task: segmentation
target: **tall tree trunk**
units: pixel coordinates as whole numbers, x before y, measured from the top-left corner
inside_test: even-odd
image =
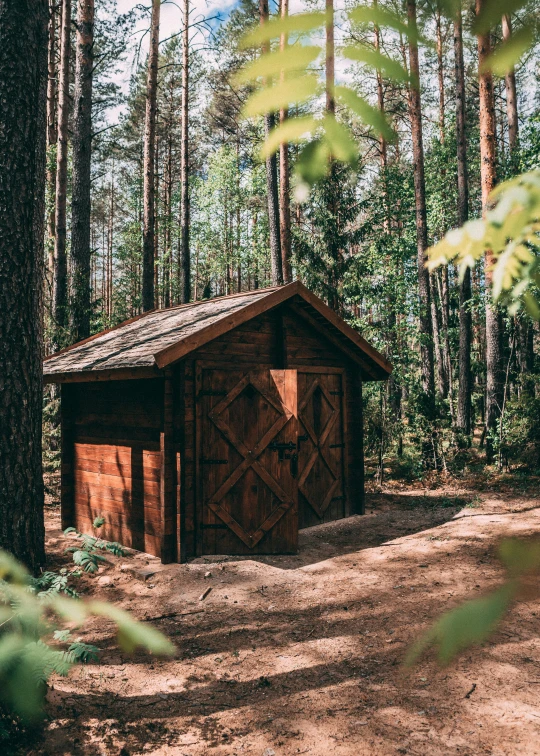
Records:
[[[465,125],[466,121],[465,108],[465,79],[463,49],[462,16],[461,7],[457,12],[454,22],[454,51],[456,102],[457,181],[457,192],[458,198],[457,215],[458,225],[463,225],[468,219],[469,196],[467,152]],[[471,433],[471,402],[472,386],[471,363],[472,323],[471,309],[471,272],[467,267],[459,286],[459,378],[457,420],[457,429],[469,439]]]
[[[57,38],[58,6],[56,0],[49,0],[49,24],[48,57],[47,115],[47,172],[46,176],[47,196],[47,247],[46,251],[47,257],[47,278],[48,286],[47,299],[50,301],[54,263],[55,228],[56,161],[53,152],[56,148],[58,136],[57,119],[57,101],[58,83],[57,60]]]
[[[283,284],[283,273],[281,249],[279,207],[277,169],[277,159],[275,154],[266,157],[267,198],[270,244],[271,268],[272,286],[278,286]],[[269,18],[268,0],[259,0],[259,13],[261,25],[266,23]],[[275,124],[274,113],[265,115],[265,136],[268,137]],[[263,43],[262,52],[267,53],[270,49],[269,43]]]
[[[385,109],[382,73],[380,69],[377,69],[376,73],[377,81],[377,101],[380,112],[384,114]],[[384,136],[380,133],[379,140],[379,147],[381,166],[383,173],[387,168],[387,142]],[[375,25],[374,42],[374,47],[378,53],[380,50],[380,29],[378,25]],[[374,8],[377,8],[378,2],[374,0]],[[386,187],[384,193],[386,202],[387,196]],[[387,219],[385,216],[385,223],[388,227]]]
[[[327,115],[335,117],[335,35],[334,0],[325,0],[327,18],[326,29],[325,92],[326,100],[325,107]],[[329,272],[327,304],[337,313],[341,306],[339,288],[341,282],[340,259],[341,251],[334,233],[328,233],[327,238],[327,253],[332,265]],[[336,224],[338,219],[336,196],[338,190],[337,167],[332,155],[330,157],[329,174],[327,184],[327,212]]]
[[[488,462],[493,461],[493,445],[490,435],[496,431],[502,407],[504,378],[503,371],[502,336],[503,329],[501,313],[492,301],[492,267],[495,261],[492,251],[488,250],[485,254],[484,263],[486,287],[486,370],[487,374],[486,387],[486,454]],[[496,141],[493,81],[491,72],[482,68],[491,51],[490,32],[478,36],[480,140],[482,204],[484,215],[489,205],[489,196],[495,185],[496,177]],[[476,14],[480,13],[486,0],[476,0]]]
[[[87,338],[90,334],[90,269],[91,247],[90,243],[91,209],[91,162],[92,140],[92,99],[94,52],[94,0],[79,0],[77,22],[75,87],[74,97],[73,160],[72,222],[71,271],[71,294],[70,321],[72,340],[77,341]]]
[[[164,210],[165,220],[164,247],[163,274],[163,306],[166,308],[171,306],[171,270],[172,248],[172,185],[173,181],[172,174],[172,123],[169,122],[167,145],[167,163],[166,170]]]
[[[65,337],[64,330],[67,324],[67,255],[66,251],[67,229],[67,200],[68,154],[69,78],[71,46],[71,0],[62,0],[62,23],[60,53],[58,97],[58,127],[55,210],[55,235],[52,287],[53,343],[53,349],[62,347]]]
[[[290,188],[289,153],[289,145],[281,142],[279,155],[280,169],[279,173],[280,179],[280,193],[279,197],[280,213],[280,234],[283,276],[284,283],[288,283],[292,281],[291,259],[291,233]],[[289,10],[289,0],[281,0],[281,14],[282,18],[287,18]],[[280,41],[280,49],[284,51],[288,44],[288,39],[286,34],[282,34]],[[288,114],[286,109],[280,110],[280,125],[286,121]],[[281,79],[284,80],[284,74]]]
[[[45,563],[41,448],[42,420],[42,314],[46,157],[47,33],[48,12],[47,0],[4,0],[0,5],[0,206],[0,415],[0,547],[8,550],[35,572]]]
[[[416,0],[408,0],[407,5],[408,23],[413,33],[409,41],[410,72],[419,84],[410,88],[409,105],[412,135],[417,241],[417,255],[420,314],[419,323],[420,331],[421,376],[426,416],[433,417],[435,409],[435,388],[432,321],[430,313],[431,303],[429,275],[426,266],[427,257],[426,252],[428,246],[423,144],[418,50],[416,39],[417,22],[416,17]]]
[[[189,185],[189,15],[190,9],[189,0],[184,0],[184,24],[182,40],[182,107],[181,130],[181,218],[180,223],[181,229],[180,264],[180,303],[188,303],[191,299],[191,265],[190,242],[190,208]]]
[[[143,158],[144,166],[143,171],[144,177],[143,194],[144,200],[143,223],[143,251],[142,310],[147,311],[153,309],[155,305],[154,276],[155,214],[155,151],[156,129],[157,92],[160,16],[161,0],[152,0],[152,9],[147,78],[145,127],[144,138]]]
[[[436,368],[437,388],[439,395],[444,399],[448,394],[448,378],[444,350],[444,335],[442,331],[441,315],[442,303],[438,296],[438,291],[436,273],[431,273],[429,277],[431,318],[433,335],[434,355]]]
[[[518,151],[519,127],[515,70],[513,66],[507,72],[505,76],[506,105],[508,129],[510,165],[513,174],[518,168]],[[526,314],[514,320],[517,331],[517,353],[519,370],[522,375],[529,372],[530,356],[529,344],[533,342],[530,336],[532,332],[531,324]],[[511,17],[505,14],[502,18],[503,40],[508,43],[512,35]]]
[[[506,101],[508,125],[509,147],[511,157],[515,160],[519,134],[516,86],[515,71],[513,65],[507,72],[505,76]],[[505,14],[502,19],[503,40],[508,43],[512,35],[511,21],[510,16]]]
[[[445,101],[444,78],[444,68],[443,47],[442,30],[441,11],[439,6],[436,12],[436,40],[437,62],[437,68],[439,95],[439,132],[442,144],[445,140]]]

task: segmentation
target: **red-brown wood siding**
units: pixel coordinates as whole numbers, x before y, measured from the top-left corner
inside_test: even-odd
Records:
[[[199,349],[175,367],[173,383],[174,391],[179,397],[174,418],[174,438],[176,454],[177,484],[177,504],[179,519],[182,561],[196,554],[196,525],[197,511],[195,469],[197,392],[196,382],[197,364],[226,370],[276,368],[285,368],[316,371],[317,367],[342,369],[343,399],[344,475],[344,503],[336,503],[325,519],[334,519],[363,511],[363,470],[361,385],[359,368],[313,327],[301,321],[285,307],[257,317]]]
[[[161,555],[163,535],[174,537],[175,525],[167,518],[166,529],[162,528],[163,506],[162,470],[164,466],[163,443],[164,380],[159,379],[70,385],[63,388],[62,400],[70,421],[66,427],[71,447],[66,444],[62,471],[67,487],[62,499],[63,525],[72,524],[82,532],[96,534],[92,524],[95,517],[103,516],[106,522],[98,531],[100,536],[155,555]],[[165,487],[172,491],[170,461],[165,460],[166,478]],[[72,494],[68,486],[72,481]]]

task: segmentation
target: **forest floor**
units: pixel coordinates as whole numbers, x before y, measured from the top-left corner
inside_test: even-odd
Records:
[[[452,486],[429,490],[396,486],[368,496],[366,515],[302,531],[298,556],[284,557],[200,559],[185,565],[163,565],[139,552],[124,558],[112,558],[96,577],[81,577],[82,593],[110,600],[143,620],[150,620],[176,642],[176,657],[159,661],[141,653],[130,658],[117,650],[111,626],[94,620],[80,636],[101,649],[100,662],[73,669],[68,679],[55,678],[48,694],[48,723],[34,755],[101,755],[248,756],[428,754],[478,755],[540,754],[540,600],[519,604],[487,644],[464,653],[446,669],[429,659],[408,670],[401,666],[407,649],[440,613],[499,584],[505,574],[497,558],[497,545],[505,535],[527,537],[540,531],[540,498],[538,483],[517,493],[515,484],[481,492]],[[57,510],[48,511],[48,548],[54,570],[68,563]],[[146,580],[140,569],[156,572]]]

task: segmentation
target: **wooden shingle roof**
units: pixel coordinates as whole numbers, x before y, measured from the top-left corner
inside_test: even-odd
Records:
[[[392,371],[391,364],[353,329],[298,281],[281,287],[253,291],[150,312],[132,319],[48,357],[44,360],[44,378],[47,383],[116,378],[120,375],[146,377],[161,375],[163,369],[203,345],[275,306],[287,302],[300,317],[306,319],[361,366],[366,380],[384,380]]]

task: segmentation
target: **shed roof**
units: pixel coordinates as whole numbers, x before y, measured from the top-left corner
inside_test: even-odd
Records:
[[[199,347],[260,314],[286,302],[301,317],[307,320],[360,365],[365,380],[384,380],[392,372],[391,364],[352,328],[298,281],[284,286],[254,291],[148,312],[76,344],[46,358],[44,364],[44,380],[49,383],[132,377],[148,377],[162,374],[162,369],[175,362]]]

